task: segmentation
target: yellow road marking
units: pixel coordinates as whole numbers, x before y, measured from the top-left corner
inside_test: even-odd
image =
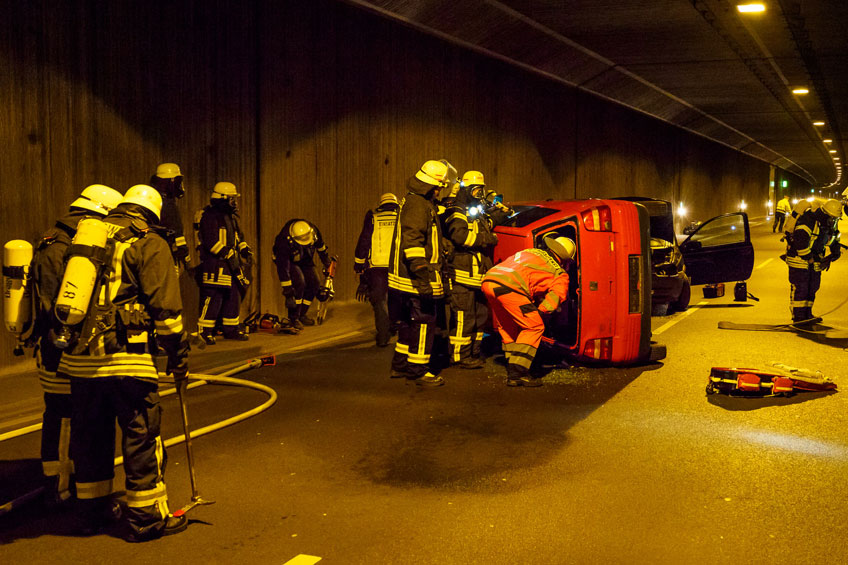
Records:
[[[758,269],[762,268],[772,261],[773,259],[774,258],[769,258],[756,267],[756,269]]]
[[[691,307],[680,316],[675,319],[668,322],[664,324],[652,332],[652,335],[658,335],[682,320],[696,311],[699,307],[704,305],[708,303],[708,301],[700,301],[695,307]]]
[[[301,554],[286,562],[284,565],[313,565],[322,559],[321,557],[312,556],[303,554]]]

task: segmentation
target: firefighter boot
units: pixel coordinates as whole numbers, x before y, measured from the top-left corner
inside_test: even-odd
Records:
[[[101,497],[93,499],[77,499],[77,511],[79,522],[77,533],[82,536],[91,536],[96,535],[113,525],[118,523],[121,517],[122,513],[121,507],[118,502],[110,497]]]
[[[470,370],[474,370],[479,369],[484,367],[485,363],[481,358],[477,357],[466,357],[458,364],[460,368]]]
[[[207,345],[216,345],[216,338],[214,334],[214,330],[204,330],[200,332],[200,336]]]
[[[187,529],[188,520],[186,515],[176,516],[169,514],[160,528],[153,527],[158,524],[140,528],[132,528],[125,538],[127,542],[143,542],[153,540],[162,537],[179,533]]]

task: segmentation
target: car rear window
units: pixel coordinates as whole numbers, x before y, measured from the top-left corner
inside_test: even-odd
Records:
[[[514,207],[515,212],[503,225],[510,227],[514,227],[519,228],[527,226],[541,219],[560,211],[556,209],[538,206],[523,206],[519,205]]]

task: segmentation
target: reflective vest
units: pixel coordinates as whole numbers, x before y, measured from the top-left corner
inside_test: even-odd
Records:
[[[397,220],[398,214],[396,210],[387,210],[373,213],[373,222],[374,226],[371,238],[371,242],[369,262],[371,267],[388,267],[392,244],[394,230]]]

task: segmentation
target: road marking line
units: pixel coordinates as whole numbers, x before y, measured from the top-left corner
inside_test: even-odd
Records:
[[[284,565],[313,565],[322,559],[321,557],[312,556],[303,554],[301,554],[286,562]]]
[[[755,268],[758,269],[762,268],[765,266],[773,260],[773,258],[770,258],[766,260],[758,266]]]
[[[662,325],[656,330],[652,332],[652,335],[658,335],[682,320],[686,317],[698,310],[700,306],[703,306],[709,302],[705,300],[700,302],[695,306],[690,308],[686,311],[679,317]]]

